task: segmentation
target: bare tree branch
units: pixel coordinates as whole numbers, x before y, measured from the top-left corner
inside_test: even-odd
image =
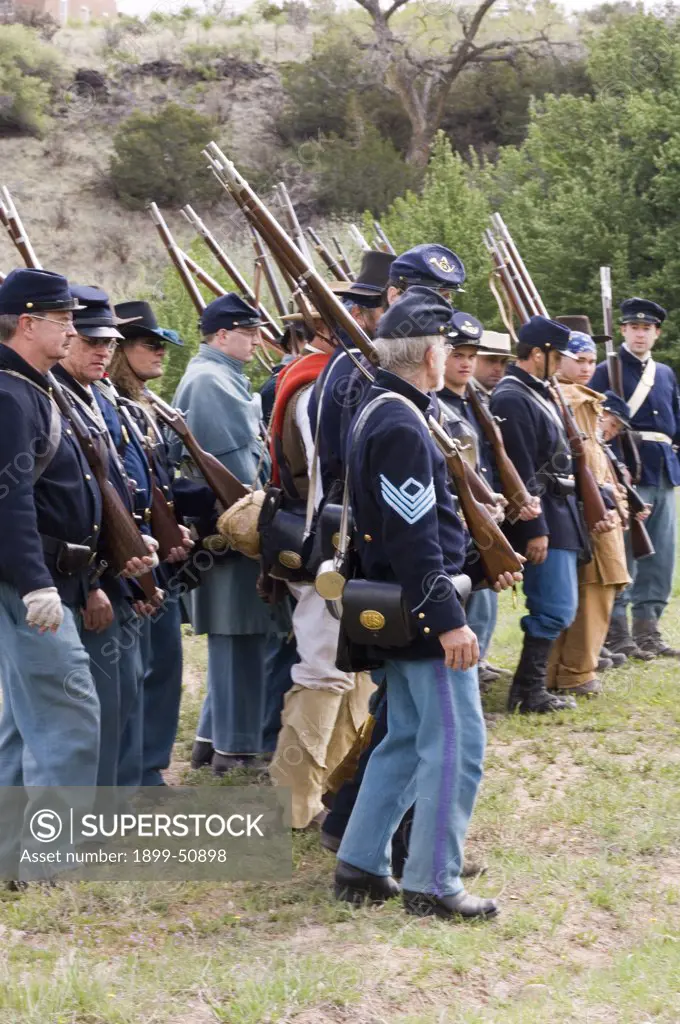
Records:
[[[410,0],[395,0],[392,4],[384,14],[384,18],[385,22],[388,22],[392,16],[396,13],[396,11],[410,2]]]

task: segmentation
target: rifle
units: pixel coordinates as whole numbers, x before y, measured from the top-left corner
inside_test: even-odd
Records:
[[[294,207],[291,200],[285,183],[281,182],[275,187],[275,193],[277,196],[288,221],[290,233],[296,245],[308,262],[312,263],[312,258]]]
[[[274,302],[279,316],[285,315],[288,311],[287,307],[277,281],[269,255],[266,252],[262,240],[250,223],[249,228],[256,254],[256,260],[262,266],[270,294]]]
[[[132,515],[126,507],[108,476],[109,452],[102,436],[92,434],[59,382],[52,375],[48,375],[54,400],[60,411],[69,422],[100,489],[102,500],[102,521],[105,541],[110,557],[110,563],[117,574],[123,573],[130,558],[146,558],[149,553]],[[134,578],[141,588],[146,599],[156,605],[159,601],[159,593],[150,569],[142,575]]]
[[[7,229],[10,237],[23,259],[26,267],[30,269],[43,269],[29,239],[10,193],[4,185],[0,191],[2,198],[0,206],[0,220]]]
[[[647,506],[635,488],[628,483],[625,475],[624,468],[616,457],[609,445],[603,444],[602,446],[618,482],[625,490],[629,510],[628,523],[633,556],[636,560],[655,554],[655,549],[645,524],[636,518],[637,514],[646,510]]]
[[[366,251],[371,249],[371,247],[366,239],[356,224],[353,223],[349,225],[349,230],[354,240],[360,249]]]
[[[493,258],[497,271],[512,305],[521,320],[525,321],[532,315],[548,316],[547,310],[535,285],[500,214],[496,213],[491,217],[493,230],[485,232],[485,242]],[[553,377],[551,381],[553,394],[562,418],[573,461],[578,493],[582,504],[585,523],[590,533],[596,524],[606,517],[607,510],[599,488],[591,471],[586,462],[584,441],[571,410],[565,400],[557,379]]]
[[[144,452],[149,466],[152,486],[151,503],[151,531],[159,546],[158,554],[160,561],[165,561],[173,548],[180,547],[184,545],[184,538],[176,518],[174,508],[174,503],[166,499],[158,483],[148,442],[129,411],[122,403],[117,409],[124,420],[129,432],[134,435]]]
[[[198,443],[180,411],[175,409],[153,392],[148,392],[148,396],[153,403],[160,419],[179,436],[197,468],[223,507],[227,509],[249,493],[252,489],[245,485],[212,455],[204,450]]]
[[[226,290],[200,267],[194,260],[183,252],[175,241],[166,222],[155,203],[151,203],[149,207],[151,217],[158,230],[160,237],[199,316],[202,314],[207,304],[196,284],[191,272],[195,273],[197,278],[219,297],[226,294]],[[272,366],[257,348],[254,353],[267,372],[271,372]]]
[[[604,329],[605,334],[609,336],[605,342],[606,358],[610,389],[625,401],[623,386],[621,362],[615,348],[613,338],[614,334],[611,277],[611,268],[603,265],[600,269],[600,280]],[[631,430],[627,429],[621,433],[621,442],[625,461],[630,468],[632,480],[635,484],[639,483],[642,473],[642,468],[639,447]]]
[[[219,244],[200,217],[196,213],[190,205],[186,205],[179,211],[201,236],[209,249],[234,283],[238,291],[249,303],[257,308],[260,314],[267,324],[273,340],[279,339],[282,333],[273,317],[263,305],[258,302],[253,290]],[[223,290],[221,294],[225,294],[227,290]]]
[[[260,233],[276,260],[311,298],[320,315],[331,330],[346,331],[352,345],[358,348],[374,367],[379,365],[379,357],[370,339],[314,268],[304,257],[257,195],[215,143],[211,143],[204,152],[215,175]],[[470,467],[466,465],[456,444],[434,417],[429,417],[428,425],[434,440],[444,455],[451,473],[458,485],[460,501],[472,536],[478,547],[486,578],[493,586],[503,572],[521,572],[522,562],[484,506],[475,498],[470,487]]]
[[[326,246],[321,240],[316,232],[312,227],[308,227],[307,231],[312,241],[319,256],[336,280],[346,281],[349,282],[350,278],[340,262],[334,258]]]
[[[593,530],[594,526],[606,517],[607,511],[601,492],[592,472],[586,463],[584,440],[571,410],[565,400],[556,376],[551,379],[551,382],[564,424],[573,460],[578,493],[582,504],[584,519],[589,532]]]
[[[373,224],[377,239],[379,243],[378,248],[393,255],[397,255],[381,225],[378,221],[374,221]]]
[[[352,270],[347,256],[342,245],[337,236],[333,235],[331,237],[339,256],[341,265],[344,271],[347,276],[348,280],[353,281],[356,279],[356,275]]]
[[[501,482],[502,491],[508,502],[511,515],[518,518],[523,507],[530,503],[531,497],[515,466],[507,454],[500,429],[496,419],[483,401],[475,384],[469,383],[467,389],[467,397],[472,407],[474,414],[494,452],[494,456]]]

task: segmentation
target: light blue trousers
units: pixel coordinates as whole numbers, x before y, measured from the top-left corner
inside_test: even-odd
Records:
[[[465,608],[467,623],[476,635],[480,651],[480,660],[484,660],[488,651],[497,621],[498,601],[498,594],[490,588],[483,588],[472,592]]]
[[[521,620],[521,626],[524,632],[535,638],[555,639],[574,622],[578,606],[577,552],[554,548],[549,548],[546,560],[539,565],[525,564],[523,568],[523,586],[528,612]]]
[[[438,895],[455,895],[463,889],[460,875],[465,837],[481,778],[486,735],[480,700],[476,668],[465,671],[447,670],[442,660],[385,662],[387,689],[387,733],[369,759],[359,793],[338,853],[338,859],[381,877],[390,874],[391,840],[407,809],[416,802],[408,857],[404,869],[402,883],[405,890]]]
[[[665,480],[660,487],[638,486],[637,490],[646,503],[653,505],[653,510],[645,523],[656,553],[639,561],[633,559],[628,533],[626,533],[626,555],[629,574],[633,582],[616,596],[613,615],[625,618],[627,606],[631,605],[633,619],[650,621],[660,619],[668,603],[672,588],[675,559],[677,530],[675,489]]]
[[[65,606],[63,622],[56,633],[40,634],[25,622],[26,609],[17,590],[0,581],[0,675],[3,697],[2,716],[0,720],[0,787],[27,787],[20,803],[25,808],[24,835],[13,817],[10,824],[4,817],[8,809],[0,805],[0,861],[3,877],[16,879],[22,876],[19,860],[20,849],[32,841],[27,827],[35,811],[42,810],[41,788],[46,787],[83,787],[75,791],[81,795],[80,812],[90,809],[97,777],[100,736],[100,706],[90,669],[89,658],[80,639],[74,610]]]
[[[236,635],[208,634],[208,649],[207,691],[198,724],[197,737],[211,741],[214,748],[221,753],[231,755],[262,753],[263,748],[263,732],[266,703],[266,669],[267,636],[263,634]]]
[[[90,657],[90,665],[101,708],[100,753],[97,786],[116,786],[118,782],[118,770],[122,736],[137,700],[143,672],[140,645],[140,622],[128,601],[121,599],[112,599],[114,619],[110,627],[99,633],[85,630],[80,623],[83,644]]]
[[[40,634],[25,622],[26,609],[17,590],[0,581],[0,673],[3,695],[2,717],[0,721],[0,786],[94,786],[96,782],[99,752],[100,706],[90,669],[89,658],[80,638],[73,610],[65,606],[63,623],[55,633]]]

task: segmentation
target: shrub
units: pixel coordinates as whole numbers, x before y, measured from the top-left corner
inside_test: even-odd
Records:
[[[14,133],[40,135],[48,128],[50,104],[53,94],[66,80],[65,70],[55,50],[40,41],[36,32],[21,25],[6,25],[0,33],[0,134]]]
[[[140,208],[153,199],[161,206],[178,207],[191,202],[216,198],[216,190],[201,151],[216,134],[216,124],[212,119],[170,102],[156,114],[135,113],[123,122],[114,136],[114,152],[110,166],[110,181],[116,196],[129,208]]]
[[[354,129],[349,139],[333,135],[317,143],[317,207],[322,212],[345,213],[368,209],[376,216],[406,190],[415,187],[420,173],[406,164],[390,140],[385,139],[373,125],[362,125]]]

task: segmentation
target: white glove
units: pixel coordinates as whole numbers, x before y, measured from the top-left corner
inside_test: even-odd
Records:
[[[49,587],[33,591],[23,596],[23,602],[27,609],[26,621],[29,626],[38,628],[41,633],[48,631],[55,632],[63,621],[64,615],[62,603],[56,587]]]
[[[147,554],[153,557],[153,561],[150,567],[152,569],[157,568],[159,564],[158,551],[159,545],[155,538],[151,536],[142,534],[142,538],[148,550]]]

